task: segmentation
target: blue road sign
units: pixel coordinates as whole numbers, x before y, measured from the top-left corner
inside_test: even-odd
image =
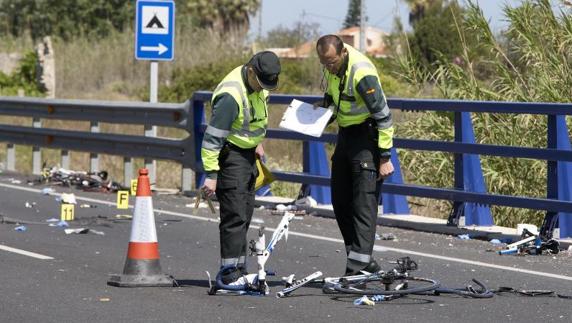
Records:
[[[174,56],[174,45],[175,3],[171,0],[138,0],[136,6],[136,26],[135,49],[135,58],[139,60],[173,60]]]

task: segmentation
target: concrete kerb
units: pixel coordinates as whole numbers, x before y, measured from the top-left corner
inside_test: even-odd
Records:
[[[520,235],[518,235],[516,229],[506,227],[496,226],[485,227],[479,226],[473,226],[459,227],[447,226],[447,220],[420,216],[418,215],[380,215],[377,220],[377,224],[381,226],[392,227],[417,231],[442,234],[457,236],[463,234],[467,234],[473,239],[490,241],[492,239],[512,239],[512,241],[516,241],[520,240]],[[279,204],[290,205],[294,205],[294,200],[280,197],[260,197],[256,196],[256,207],[263,206],[266,208],[274,209]],[[336,218],[331,205],[318,205],[317,207],[303,206],[298,205],[296,209],[306,211],[307,214],[317,216],[331,218]],[[572,239],[558,239],[562,249],[568,249],[572,244]]]

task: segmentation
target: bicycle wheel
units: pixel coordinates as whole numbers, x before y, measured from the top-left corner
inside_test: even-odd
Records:
[[[476,279],[471,280],[479,287],[476,288],[470,284],[463,288],[450,288],[442,287],[436,289],[431,292],[435,295],[446,294],[453,294],[469,298],[492,298],[494,295],[494,293],[488,289],[485,285]]]
[[[417,277],[406,277],[408,278],[399,279],[391,284],[383,284],[378,280],[371,280],[366,283],[363,282],[346,284],[340,283],[334,283],[332,287],[337,291],[345,294],[368,295],[402,295],[420,293],[431,291],[440,287],[440,282],[432,279]]]

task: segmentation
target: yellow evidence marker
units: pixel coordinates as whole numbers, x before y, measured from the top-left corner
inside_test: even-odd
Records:
[[[131,181],[130,192],[132,196],[134,196],[136,195],[137,187],[138,180],[136,179],[132,179]]]
[[[117,191],[117,209],[128,209],[129,207],[129,191],[125,190],[120,190],[122,191]]]
[[[60,219],[63,221],[70,221],[74,220],[74,204],[61,203],[61,212]]]

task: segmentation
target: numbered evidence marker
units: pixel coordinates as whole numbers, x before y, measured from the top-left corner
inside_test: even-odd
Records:
[[[129,191],[123,190],[117,192],[117,208],[120,209],[128,209],[129,205]]]
[[[61,212],[60,219],[63,221],[70,221],[74,220],[74,204],[61,203]]]
[[[137,179],[132,179],[131,181],[130,192],[132,196],[135,196],[136,195],[137,187]]]

